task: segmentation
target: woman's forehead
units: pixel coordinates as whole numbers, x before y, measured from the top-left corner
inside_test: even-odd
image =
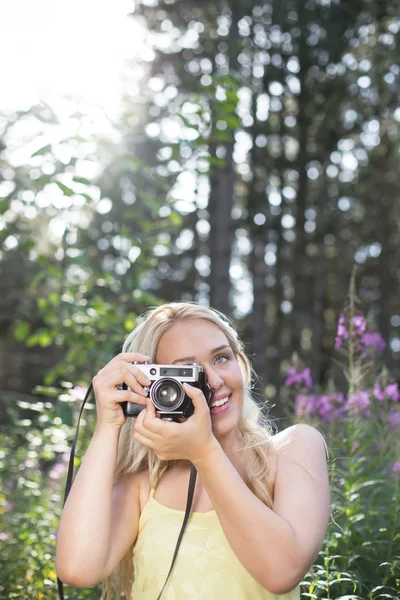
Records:
[[[167,330],[160,338],[157,349],[157,355],[163,355],[168,353],[171,361],[181,357],[192,356],[199,352],[210,352],[216,348],[223,345],[229,345],[229,342],[224,332],[215,324],[203,319],[186,319],[176,323]],[[172,355],[178,354],[175,358]]]

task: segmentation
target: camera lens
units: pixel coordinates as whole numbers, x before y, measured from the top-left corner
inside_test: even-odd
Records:
[[[152,386],[151,394],[154,405],[161,410],[167,409],[170,410],[174,410],[180,406],[184,397],[184,391],[180,383],[175,380],[169,379],[161,379]]]

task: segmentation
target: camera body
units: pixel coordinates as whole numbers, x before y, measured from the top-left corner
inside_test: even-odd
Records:
[[[187,383],[194,387],[200,388],[206,398],[207,402],[209,402],[211,390],[207,383],[207,377],[203,368],[196,363],[188,365],[173,365],[142,363],[134,363],[146,375],[151,382],[147,388],[148,394],[154,405],[161,419],[176,421],[180,418],[186,418],[191,416],[194,411],[193,403],[189,396],[184,392],[183,384]],[[120,404],[126,416],[136,417],[145,407],[136,403],[124,402]],[[122,389],[128,389],[126,384],[122,384]]]

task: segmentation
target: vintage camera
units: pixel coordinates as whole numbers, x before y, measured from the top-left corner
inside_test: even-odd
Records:
[[[201,366],[195,363],[188,365],[166,365],[142,363],[133,363],[144,372],[151,382],[147,389],[150,397],[159,415],[162,419],[176,421],[180,418],[185,417],[190,417],[194,411],[192,400],[185,393],[183,384],[187,383],[194,387],[200,388],[205,396],[208,403],[210,403],[212,390],[207,383],[207,377],[205,372]],[[120,404],[126,416],[136,417],[145,407],[136,403],[124,402]],[[126,383],[120,387],[127,389]]]

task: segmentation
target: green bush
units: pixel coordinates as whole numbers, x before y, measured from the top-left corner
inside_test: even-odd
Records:
[[[55,549],[58,521],[61,513],[71,441],[78,412],[78,402],[73,390],[61,394],[58,401],[41,401],[34,404],[18,402],[18,408],[2,398],[11,423],[0,429],[0,539],[2,543],[2,551],[0,555],[0,600],[18,599],[31,600],[56,600],[58,596],[55,567]],[[100,596],[100,587],[81,591],[66,587],[66,598],[72,599],[85,598],[98,600]],[[78,456],[82,457],[89,439],[91,427],[86,427],[84,419],[77,450]],[[93,404],[85,414],[93,421]],[[75,468],[79,465],[79,458],[75,459]],[[27,418],[19,418],[22,412]]]

